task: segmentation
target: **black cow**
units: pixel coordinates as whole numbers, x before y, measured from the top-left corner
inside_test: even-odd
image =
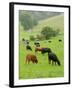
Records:
[[[31,50],[32,52],[32,50],[31,46],[27,45],[26,48],[27,50]]]
[[[63,40],[59,39],[59,43],[60,42]]]
[[[48,52],[49,64],[51,64],[51,60],[53,65],[55,62],[55,66],[57,63],[60,67],[61,64],[56,54],[52,52],[50,48],[49,47]]]
[[[22,40],[23,41],[25,41],[24,37]]]
[[[48,41],[50,43],[53,41]]]
[[[33,44],[37,46],[35,47],[40,47],[40,43],[39,42],[36,42]]]

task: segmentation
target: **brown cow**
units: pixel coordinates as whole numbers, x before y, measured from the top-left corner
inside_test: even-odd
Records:
[[[30,62],[35,63],[37,64],[38,62],[37,57],[35,55],[31,54],[27,54],[26,59],[26,63],[28,63],[29,65]]]

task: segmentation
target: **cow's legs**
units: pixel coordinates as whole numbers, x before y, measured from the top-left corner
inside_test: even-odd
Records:
[[[49,59],[49,64],[51,64],[51,59]]]

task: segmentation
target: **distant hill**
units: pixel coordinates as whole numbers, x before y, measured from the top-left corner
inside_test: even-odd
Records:
[[[36,30],[41,31],[43,27],[47,26],[51,27],[55,30],[59,29],[62,33],[64,30],[64,15],[62,15],[64,14],[60,15],[49,18],[42,20],[40,20],[38,25],[33,28],[33,30]]]
[[[28,39],[29,35],[34,35],[35,36],[39,34],[40,34],[41,31],[43,27],[48,26],[53,28],[53,30],[58,30],[59,29],[62,34],[64,31],[64,15],[62,15],[64,14],[60,15],[49,18],[42,20],[39,21],[38,25],[34,26],[33,30],[32,28],[32,33],[30,33],[27,31],[25,31],[21,25],[20,23],[20,39],[24,38],[22,37],[27,37]]]
[[[43,20],[51,18],[55,16],[62,15],[64,13],[62,12],[57,12],[43,11],[33,11],[23,10],[19,10],[19,21],[23,27],[24,29],[30,31],[28,30],[35,28],[33,27],[37,26],[40,20]]]
[[[21,19],[21,15],[26,13],[32,16],[37,20],[39,20],[37,21],[41,20],[55,16],[62,14],[62,12],[56,12],[44,11],[31,11],[25,10],[27,11],[23,10],[20,10],[20,17]]]

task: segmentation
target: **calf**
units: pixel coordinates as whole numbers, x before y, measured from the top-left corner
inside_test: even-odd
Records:
[[[28,63],[29,65],[30,62],[35,63],[37,64],[38,62],[37,57],[35,55],[31,54],[27,54],[26,59],[26,63]]]

